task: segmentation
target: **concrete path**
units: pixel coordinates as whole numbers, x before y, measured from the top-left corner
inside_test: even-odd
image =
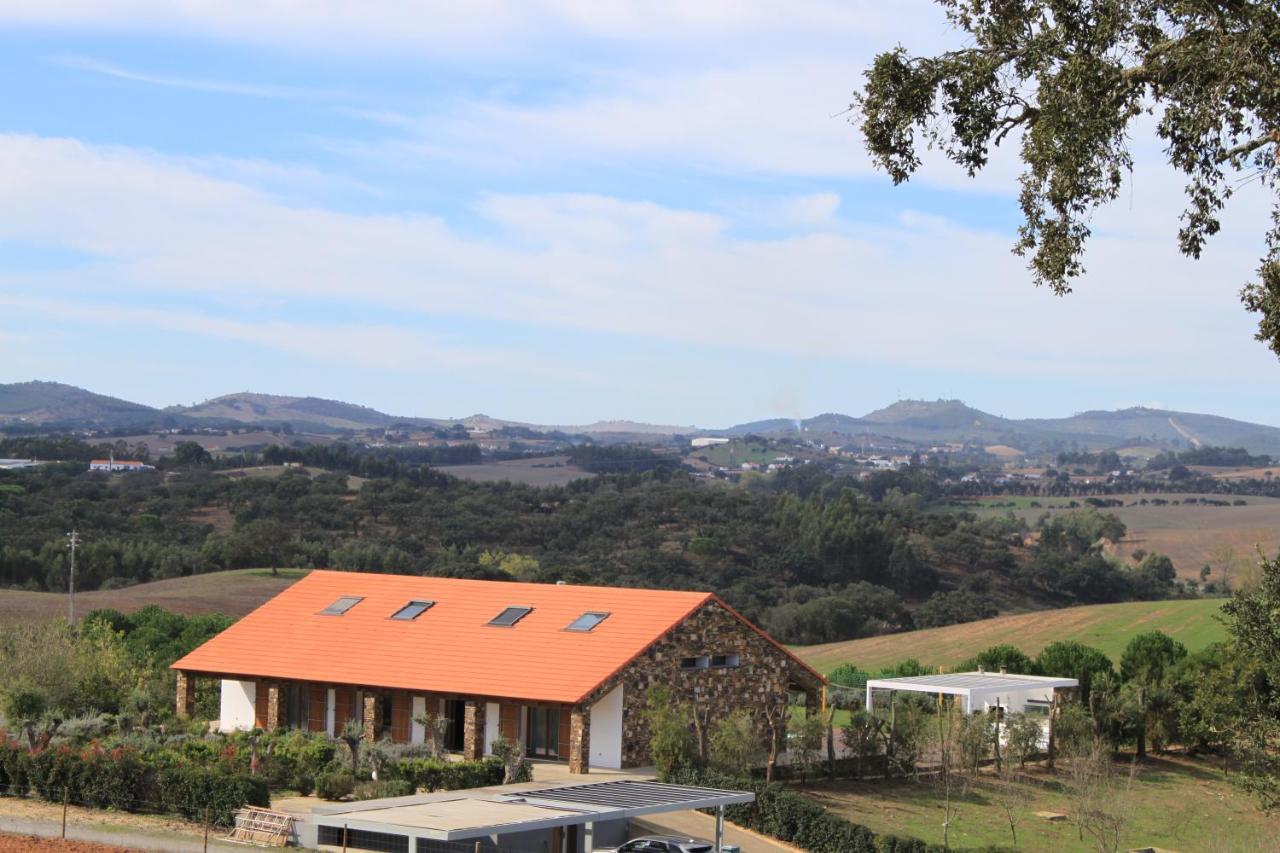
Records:
[[[95,827],[67,823],[67,838],[76,840],[130,848],[145,851],[162,851],[166,853],[201,853],[205,850],[203,838],[168,832],[156,832],[133,827]],[[9,833],[57,838],[61,837],[61,822],[0,815],[0,831]],[[207,849],[211,851],[244,853],[245,846],[222,842],[211,834]]]

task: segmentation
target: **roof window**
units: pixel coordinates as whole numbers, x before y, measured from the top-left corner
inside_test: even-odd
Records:
[[[394,620],[405,621],[412,621],[434,605],[435,601],[411,601],[393,614],[390,618]]]
[[[578,632],[590,632],[610,615],[608,612],[589,612],[584,613],[567,626],[566,630]]]
[[[508,627],[513,626],[534,609],[528,606],[511,606],[506,608],[487,623],[492,626]]]
[[[338,599],[332,604],[320,611],[321,615],[343,615],[358,603],[363,600],[363,597],[349,596],[345,596]]]

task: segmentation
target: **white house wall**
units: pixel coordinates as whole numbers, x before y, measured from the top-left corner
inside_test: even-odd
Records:
[[[223,732],[252,730],[255,726],[256,683],[252,681],[244,681],[225,679],[221,681],[219,729]]]
[[[424,743],[426,735],[425,726],[416,721],[426,715],[426,697],[422,696],[412,696],[411,735],[410,739],[412,743],[419,744]]]
[[[597,767],[620,769],[622,765],[622,742],[623,686],[619,685],[603,697],[590,708],[590,733],[589,737],[590,753],[589,765]]]
[[[491,745],[500,735],[500,707],[498,703],[488,702],[486,706],[485,717],[485,737],[483,747],[483,755],[492,755]]]

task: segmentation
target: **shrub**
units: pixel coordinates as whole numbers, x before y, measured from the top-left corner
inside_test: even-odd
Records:
[[[118,748],[109,752],[94,750],[82,757],[76,776],[74,797],[78,802],[92,807],[131,811],[137,810],[144,795],[148,778],[147,768],[132,750]]]
[[[289,782],[289,787],[303,796],[308,796],[315,790],[315,779],[308,775],[300,773],[292,777]]]
[[[351,773],[343,771],[336,771],[322,774],[316,778],[316,792],[319,797],[326,800],[339,800],[351,794],[355,787],[355,778]]]
[[[445,790],[457,790],[502,784],[505,770],[501,759],[489,757],[479,761],[449,761],[429,759],[411,759],[398,762],[391,769],[391,774],[429,792]]]
[[[27,755],[26,750],[8,740],[0,732],[0,796],[24,796],[28,789]]]
[[[416,788],[413,783],[403,779],[393,779],[389,780],[363,782],[355,786],[353,794],[355,800],[366,800],[393,797],[409,796],[416,792]]]
[[[260,778],[189,766],[178,766],[161,770],[157,775],[157,792],[165,810],[195,820],[202,820],[207,812],[211,822],[222,825],[228,825],[233,821],[234,811],[248,805],[265,807],[271,805],[266,784]]]

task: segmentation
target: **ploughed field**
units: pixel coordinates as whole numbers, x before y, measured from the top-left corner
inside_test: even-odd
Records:
[[[281,569],[278,576],[272,576],[270,569],[244,569],[163,580],[114,590],[97,590],[75,594],[75,608],[78,616],[98,608],[112,608],[128,613],[153,604],[170,611],[186,614],[218,613],[237,617],[245,615],[305,575],[305,570]],[[67,615],[68,601],[67,594],[0,589],[0,624],[40,622]]]
[[[494,482],[507,481],[539,487],[561,486],[578,479],[593,477],[593,474],[569,463],[567,455],[566,456],[536,457],[476,464],[433,466],[437,470],[465,480],[477,482]]]
[[[1280,551],[1280,499],[1247,495],[1186,495],[1167,493],[1161,494],[1099,496],[1134,503],[1146,498],[1146,505],[1101,508],[1102,512],[1115,513],[1127,527],[1127,536],[1114,550],[1114,555],[1128,559],[1134,550],[1163,553],[1171,558],[1180,577],[1198,578],[1201,567],[1208,564],[1214,569],[1210,579],[1218,579],[1224,555],[1223,547],[1231,548],[1236,564],[1231,570],[1232,580],[1249,571],[1249,564],[1257,562],[1257,548],[1272,557]],[[1082,498],[991,497],[976,501],[972,509],[981,515],[1000,514],[1011,511],[1033,525],[1040,514],[1066,512],[1072,499],[1084,507]],[[1231,502],[1239,499],[1247,503],[1242,506],[1221,506],[1181,503],[1188,498]],[[1152,504],[1156,499],[1170,502],[1163,505]],[[1040,503],[1040,507],[1030,507],[1031,502]]]
[[[1008,643],[1033,656],[1054,640],[1075,640],[1098,648],[1117,663],[1126,644],[1136,634],[1152,630],[1163,630],[1193,651],[1225,638],[1225,627],[1215,618],[1222,606],[1222,599],[1183,600],[1092,605],[1008,615],[962,624],[805,647],[794,649],[806,662],[825,673],[842,663],[851,663],[868,672],[912,657],[929,666],[953,666],[993,645]]]

